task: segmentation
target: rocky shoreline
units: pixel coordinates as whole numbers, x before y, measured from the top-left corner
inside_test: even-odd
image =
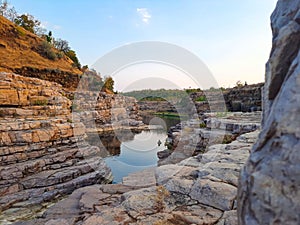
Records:
[[[158,153],[159,160],[158,164],[161,165],[172,164],[177,163],[191,156],[206,152],[208,147],[214,144],[225,143],[229,143],[236,139],[240,135],[254,131],[260,128],[261,116],[261,112],[244,113],[238,112],[226,112],[222,113],[204,113],[201,119],[194,119],[182,122],[170,128],[166,142],[168,149]]]
[[[233,225],[237,224],[237,216],[236,209],[238,177],[240,169],[248,158],[251,148],[258,135],[259,131],[242,135],[230,144],[222,144],[210,146],[207,152],[201,155],[189,158],[177,164],[170,165],[166,165],[137,173],[124,179],[123,184],[95,185],[78,189],[71,194],[70,196],[51,207],[39,218],[29,221],[15,223],[16,225],[45,224],[91,225],[95,224],[144,224],[177,224],[215,224],[222,225],[229,224]]]
[[[25,77],[9,73],[0,73],[0,87],[1,91],[0,100],[0,203],[0,224],[6,224],[12,221],[33,218],[59,199],[81,187],[96,184],[103,184],[112,182],[112,173],[105,163],[101,156],[102,150],[85,142],[86,134],[86,126],[71,113],[72,102],[66,97],[61,85],[38,79]]]

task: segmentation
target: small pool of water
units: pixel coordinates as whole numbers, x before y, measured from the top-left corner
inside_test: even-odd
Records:
[[[121,183],[123,178],[131,173],[140,171],[150,167],[157,166],[158,159],[157,152],[167,149],[164,145],[167,137],[167,132],[170,126],[173,126],[179,122],[181,122],[177,119],[162,118],[151,116],[144,122],[148,124],[161,126],[162,129],[157,129],[141,131],[135,133],[129,130],[118,131],[109,133],[89,134],[87,140],[89,144],[100,147],[101,151],[101,157],[105,158],[106,164],[111,168],[114,178],[113,183]]]
[[[158,161],[157,152],[165,149],[164,143],[166,138],[166,133],[163,131],[153,130],[148,131],[143,131],[139,134],[135,134],[133,140],[121,142],[120,149],[120,154],[111,156],[105,158],[105,161],[112,171],[114,178],[113,182],[118,183],[122,182],[122,178],[127,175],[131,173],[143,170],[150,167],[156,166]],[[159,146],[159,141],[161,143]]]

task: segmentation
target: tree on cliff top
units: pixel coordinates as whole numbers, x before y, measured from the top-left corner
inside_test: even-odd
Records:
[[[113,78],[109,76],[110,77],[106,77],[104,81],[104,85],[103,86],[102,91],[104,91],[108,93],[114,93],[114,82]]]
[[[4,16],[5,17],[11,21],[12,21],[13,23],[16,18],[17,17],[17,13],[14,7],[10,7],[7,1],[5,0],[1,2],[0,9],[0,15]]]
[[[41,26],[41,22],[35,19],[32,15],[28,14],[23,14],[19,16],[17,16],[17,17],[14,21],[16,24],[33,33],[35,33],[36,29]]]

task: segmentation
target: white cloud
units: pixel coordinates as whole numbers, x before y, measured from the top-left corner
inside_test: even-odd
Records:
[[[152,17],[147,8],[137,8],[136,10],[138,14],[139,14],[142,19],[143,22],[147,24],[150,22],[151,17]]]

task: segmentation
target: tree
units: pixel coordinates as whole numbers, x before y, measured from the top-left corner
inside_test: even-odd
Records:
[[[88,72],[89,67],[88,69],[88,65],[84,65],[85,66],[82,66],[81,70],[84,74],[87,70]]]
[[[41,26],[39,26],[35,28],[35,34],[43,38],[47,36],[46,34],[47,30],[47,29]]]
[[[46,35],[46,39],[48,43],[52,43],[53,38],[52,37],[52,31],[49,31],[48,35]]]
[[[33,33],[35,33],[35,29],[41,25],[40,21],[36,20],[35,20],[33,16],[29,14],[23,14],[19,16],[18,15],[14,22],[18,25],[29,31]]]
[[[65,54],[71,50],[69,46],[69,44],[66,40],[58,39],[56,40],[54,40],[54,47],[60,51],[64,52]]]
[[[4,16],[5,17],[11,21],[14,22],[15,18],[16,20],[17,14],[17,13],[14,7],[9,7],[9,5],[7,1],[6,0],[2,2],[0,6],[0,15]]]
[[[73,62],[73,66],[79,68],[77,69],[81,69],[81,65],[74,50],[69,50],[69,51],[65,53],[67,57],[68,56]]]
[[[236,86],[239,87],[243,87],[243,85],[241,81],[240,80],[236,82]]]
[[[109,76],[110,77],[106,77],[104,81],[104,85],[103,86],[102,91],[114,92],[114,82],[113,78]]]
[[[8,3],[6,0],[2,2],[0,8],[0,14],[3,16],[5,16],[5,14],[8,8]]]

